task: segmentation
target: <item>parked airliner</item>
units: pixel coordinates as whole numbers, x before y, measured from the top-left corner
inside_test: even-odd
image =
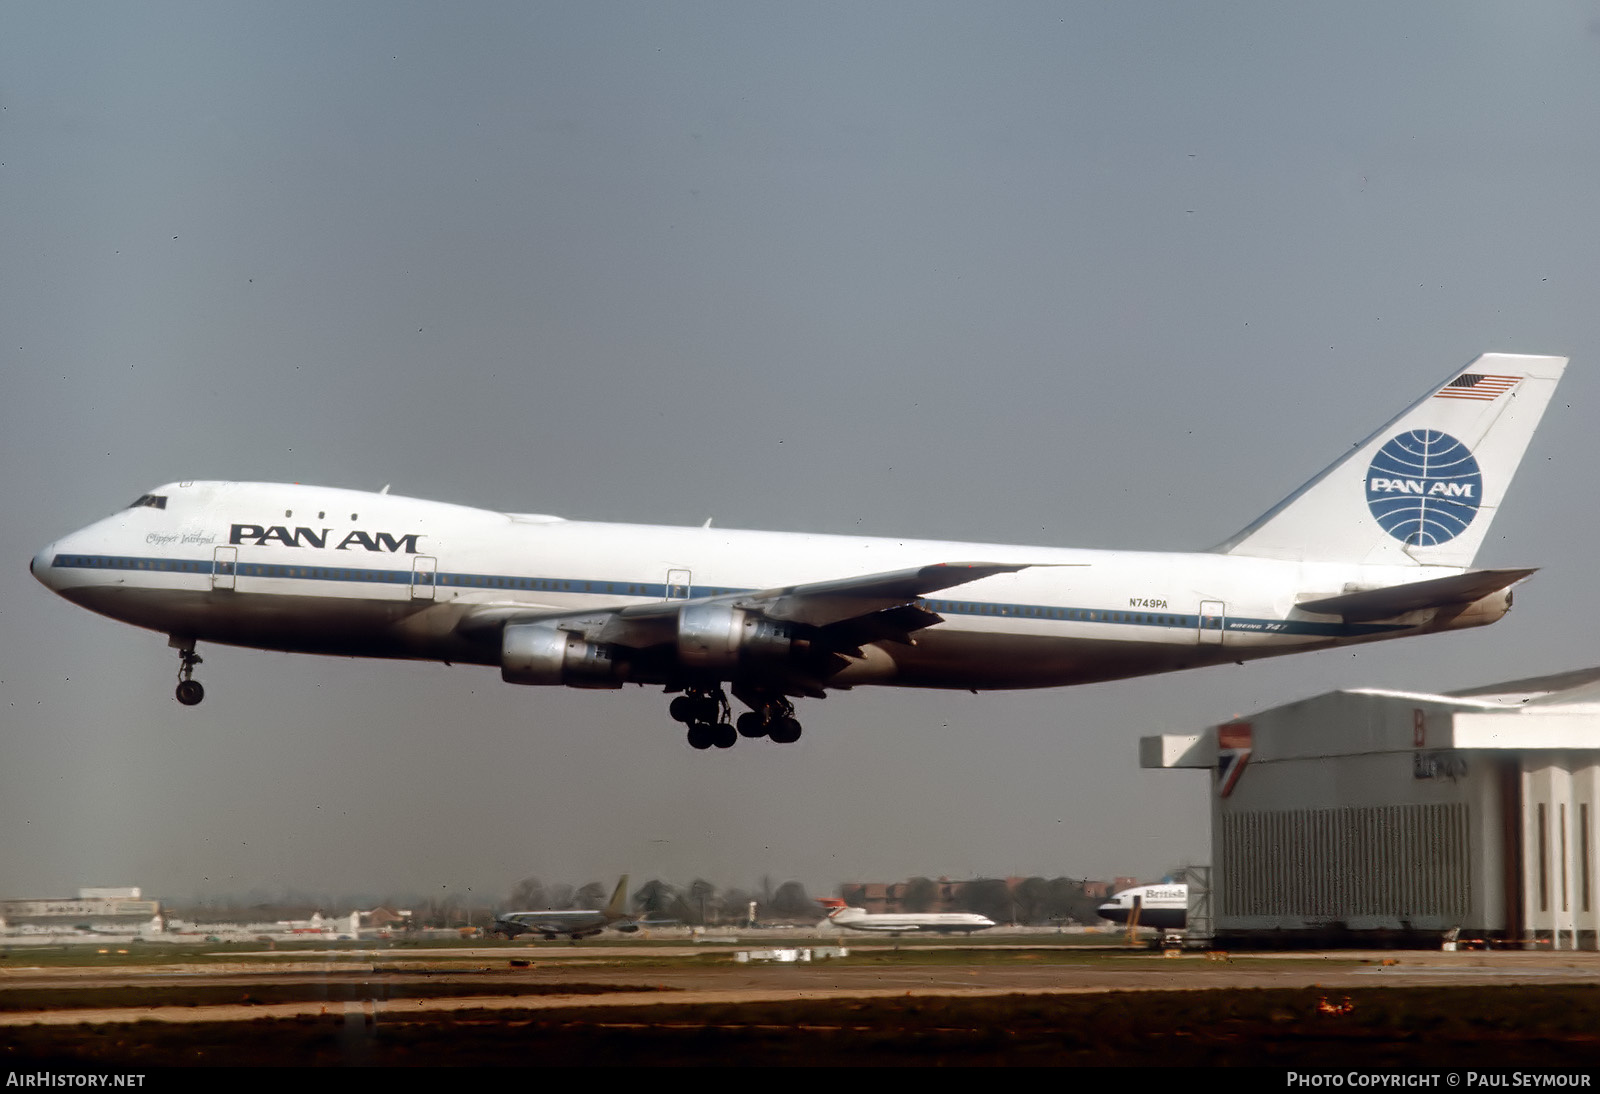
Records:
[[[897,936],[909,933],[963,933],[969,935],[975,931],[988,929],[997,926],[993,920],[980,914],[961,912],[929,913],[870,913],[861,908],[848,906],[842,899],[824,898],[817,902],[829,909],[823,924],[846,929]]]
[[[1102,918],[1124,925],[1130,924],[1158,929],[1181,930],[1186,926],[1188,899],[1187,883],[1162,883],[1138,886],[1118,892],[1096,909]]]
[[[570,909],[508,912],[497,917],[489,932],[509,939],[534,932],[551,941],[564,934],[574,941],[595,934],[626,919],[626,892],[629,875],[622,875],[605,909],[574,910]],[[618,928],[627,931],[636,930],[635,926],[629,925]]]
[[[497,666],[508,683],[596,688],[651,684],[675,695],[669,708],[695,748],[730,747],[740,735],[790,743],[801,735],[792,699],[865,685],[982,690],[1049,687],[1108,680],[1489,624],[1509,610],[1512,586],[1534,570],[1469,568],[1566,364],[1566,358],[1488,353],[1451,376],[1229,541],[1200,553],[1131,552],[583,522],[319,486],[207,481],[173,482],[140,495],[130,507],[46,546],[30,564],[35,577],[65,598],[107,616],[166,634],[179,655],[178,702],[193,706],[205,695],[194,675],[200,642],[319,654],[431,660]],[[724,685],[749,711],[734,719]]]

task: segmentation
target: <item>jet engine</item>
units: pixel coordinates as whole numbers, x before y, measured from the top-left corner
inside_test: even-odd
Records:
[[[579,688],[616,689],[622,686],[626,665],[613,657],[613,646],[588,642],[583,636],[542,624],[512,624],[504,628],[502,638],[502,677],[506,682],[530,685],[562,685]]]
[[[726,674],[742,666],[785,659],[790,655],[795,640],[790,624],[773,621],[759,614],[720,603],[693,603],[680,608],[677,631],[677,650],[681,667],[700,672]]]

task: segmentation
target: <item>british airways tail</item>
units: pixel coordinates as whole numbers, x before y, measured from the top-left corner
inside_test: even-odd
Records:
[[[1286,560],[1348,562],[1375,565],[1470,566],[1567,364],[1567,357],[1486,353],[1426,395],[1248,527],[1214,550],[1219,553]]]

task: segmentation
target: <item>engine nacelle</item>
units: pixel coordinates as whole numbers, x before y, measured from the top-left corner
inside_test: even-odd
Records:
[[[502,677],[506,682],[529,685],[561,685],[580,688],[614,689],[622,687],[625,665],[613,658],[613,647],[589,642],[580,635],[542,624],[511,624],[504,628],[502,638]]]
[[[682,666],[695,671],[722,674],[753,663],[766,662],[787,658],[793,647],[793,632],[790,625],[770,620],[758,614],[719,603],[686,604],[679,612],[677,639],[678,658]]]

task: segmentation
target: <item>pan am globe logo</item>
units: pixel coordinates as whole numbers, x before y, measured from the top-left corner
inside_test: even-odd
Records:
[[[1406,544],[1425,547],[1445,544],[1463,532],[1476,517],[1482,498],[1482,477],[1476,459],[1461,441],[1437,430],[1417,429],[1393,437],[1379,449],[1367,472],[1366,499],[1370,512],[1388,534]]]

